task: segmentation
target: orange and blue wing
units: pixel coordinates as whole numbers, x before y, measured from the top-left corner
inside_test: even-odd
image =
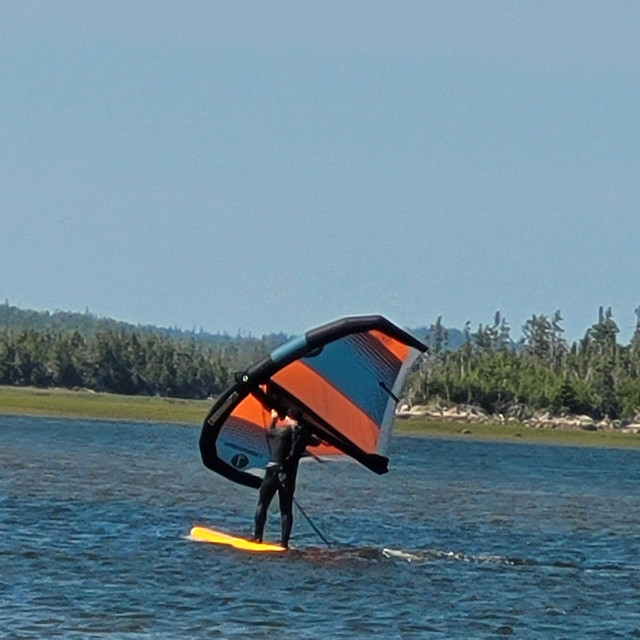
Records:
[[[274,409],[283,416],[293,405],[301,410],[305,421],[324,443],[316,451],[322,455],[342,454],[350,456],[378,474],[388,471],[388,459],[384,456],[391,432],[397,400],[402,391],[409,368],[419,353],[426,350],[426,345],[412,335],[381,316],[356,316],[341,319],[311,330],[276,349],[266,358],[237,376],[236,383],[219,398],[205,419],[200,442],[201,453],[206,466],[236,482],[255,487],[260,485],[260,471],[270,459],[265,432]]]

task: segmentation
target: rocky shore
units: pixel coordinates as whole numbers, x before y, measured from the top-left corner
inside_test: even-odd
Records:
[[[447,407],[440,404],[434,405],[415,405],[401,404],[396,412],[396,418],[409,420],[413,418],[418,418],[422,420],[466,424],[520,424],[537,429],[551,429],[597,431],[616,431],[622,433],[636,434],[640,433],[640,415],[636,415],[633,419],[623,420],[613,420],[607,419],[597,420],[585,415],[553,415],[548,412],[526,412],[520,408],[516,409],[510,414],[490,414],[478,407],[470,405],[456,405]]]

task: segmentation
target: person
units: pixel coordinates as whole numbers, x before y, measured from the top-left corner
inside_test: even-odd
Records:
[[[311,432],[309,427],[302,421],[302,412],[296,407],[292,407],[287,413],[290,422],[283,426],[276,426],[279,420],[278,412],[272,411],[272,421],[266,432],[266,437],[271,459],[266,468],[264,478],[259,489],[259,494],[255,517],[254,539],[258,542],[262,542],[268,509],[273,498],[278,492],[281,521],[281,546],[287,548],[293,524],[293,503],[298,465],[308,446],[318,446],[321,442]]]

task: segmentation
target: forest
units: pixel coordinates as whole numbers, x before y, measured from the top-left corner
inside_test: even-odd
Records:
[[[534,315],[522,326],[522,335],[514,341],[507,320],[497,311],[492,323],[479,325],[474,332],[468,322],[462,332],[444,327],[440,318],[427,328],[413,331],[430,345],[430,354],[419,359],[409,377],[405,394],[407,402],[475,405],[490,413],[522,418],[532,411],[546,410],[554,415],[569,413],[609,419],[630,418],[640,413],[640,308],[636,310],[636,329],[628,346],[617,343],[618,329],[611,309],[600,308],[597,322],[587,329],[583,338],[571,344],[565,340],[560,310],[550,315]],[[217,335],[200,332],[142,327],[98,319],[88,314],[28,312],[0,304],[0,385],[76,388],[107,392],[189,398],[217,397],[232,381],[234,373],[260,359],[289,337],[281,333],[261,337]],[[455,346],[450,346],[450,333],[456,333]]]
[[[490,413],[522,419],[535,411],[548,411],[551,415],[580,414],[596,419],[607,418],[611,419],[632,418],[640,413],[640,307],[635,311],[637,319],[634,333],[629,345],[619,345],[617,338],[619,331],[611,309],[599,308],[597,322],[587,329],[583,338],[571,344],[565,340],[561,312],[557,311],[551,315],[533,315],[522,327],[522,337],[517,341],[512,340],[507,320],[498,311],[492,324],[481,325],[472,333],[469,323],[465,326],[463,344],[454,351],[448,349],[448,330],[442,326],[440,317],[429,329],[428,339],[432,354],[420,362],[410,377],[408,387],[409,402],[427,402],[441,400],[447,403],[475,405]]]
[[[281,334],[273,334],[257,338],[250,336],[238,336],[144,326],[137,326],[109,319],[98,318],[88,313],[42,312],[19,309],[6,303],[0,306],[0,385],[75,388],[132,395],[157,395],[171,397],[202,399],[216,396],[230,384],[234,373],[245,368],[284,342],[288,336]]]

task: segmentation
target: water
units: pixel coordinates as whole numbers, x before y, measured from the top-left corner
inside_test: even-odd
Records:
[[[296,497],[333,546],[328,549],[299,514],[291,542],[298,548],[286,555],[254,555],[190,541],[186,535],[193,524],[206,524],[242,534],[250,533],[256,494],[208,472],[199,461],[197,428],[167,425],[123,424],[0,416],[0,638],[252,638],[270,636],[285,638],[450,638],[454,639],[514,637],[531,639],[640,638],[640,451],[497,444],[406,438],[394,439],[391,472],[382,478],[353,463],[303,464]],[[274,512],[266,532],[277,539],[279,518]]]

